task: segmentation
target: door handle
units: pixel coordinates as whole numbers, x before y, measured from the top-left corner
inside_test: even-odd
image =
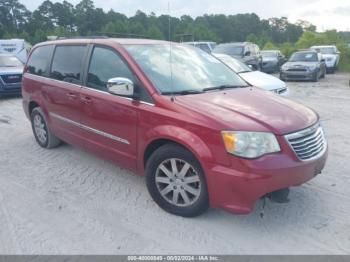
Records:
[[[88,104],[92,103],[92,99],[91,98],[86,96],[82,96],[81,99],[82,102],[86,104]]]
[[[78,96],[74,93],[67,93],[67,96],[71,99],[76,99],[77,97]]]

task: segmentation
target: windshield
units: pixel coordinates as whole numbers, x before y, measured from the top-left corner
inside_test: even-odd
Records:
[[[321,53],[322,54],[335,54],[336,52],[335,53],[335,48],[331,47],[324,47],[320,48],[316,47],[318,48],[312,48],[315,50]]]
[[[166,44],[157,44],[155,45],[126,45],[124,46],[136,61],[157,89],[162,93],[179,93],[188,91],[197,92],[201,92],[205,89],[218,86],[247,86],[247,84],[236,74],[225,65],[215,58],[200,49],[182,45],[172,45],[170,58],[170,46]]]
[[[217,53],[221,53],[225,54],[238,56],[242,56],[244,51],[244,47],[243,46],[239,46],[235,45],[223,44],[225,45],[218,45],[214,48],[214,52]]]
[[[289,61],[292,62],[317,62],[318,60],[318,58],[317,53],[313,52],[302,52],[298,53],[294,53],[291,57]]]
[[[22,67],[23,65],[16,57],[12,56],[0,56],[0,67]]]
[[[216,57],[227,65],[233,70],[237,73],[251,72],[252,70],[245,64],[234,58],[227,56],[218,56]]]
[[[277,56],[276,52],[268,52],[265,51],[261,52],[262,57],[266,57],[273,58],[271,57],[275,58]]]

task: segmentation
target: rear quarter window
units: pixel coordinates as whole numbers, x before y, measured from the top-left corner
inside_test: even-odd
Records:
[[[51,55],[52,55],[53,47],[52,45],[48,45],[44,46],[40,46],[35,49],[32,53],[27,64],[27,72],[36,75],[43,76],[47,75],[49,62]]]
[[[50,74],[50,78],[66,82],[80,84],[82,81],[82,68],[85,57],[87,47],[84,45],[63,45],[61,46],[57,46],[55,50],[52,62]]]

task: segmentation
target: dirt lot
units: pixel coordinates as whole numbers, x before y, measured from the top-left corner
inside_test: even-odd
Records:
[[[0,254],[164,254],[169,252],[173,254],[203,253],[220,254],[350,254],[350,139],[350,99],[349,74],[329,75],[318,83],[288,83],[291,90],[291,98],[317,110],[321,115],[329,142],[330,151],[329,160],[323,174],[301,187],[291,189],[290,204],[278,204],[267,201],[264,209],[261,201],[257,206],[255,212],[246,216],[239,216],[212,209],[203,216],[192,219],[186,219],[167,214],[158,208],[148,194],[144,183],[144,179],[81,150],[68,145],[49,151],[40,148],[34,140],[29,123],[24,115],[19,98],[0,99]]]

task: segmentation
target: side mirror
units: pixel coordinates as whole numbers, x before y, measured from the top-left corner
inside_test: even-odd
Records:
[[[134,95],[134,86],[133,82],[129,79],[128,78],[116,77],[117,78],[112,78],[108,80],[107,84],[107,88],[109,93],[121,96],[129,97],[133,97]]]
[[[246,51],[244,54],[244,56],[250,56],[251,54],[251,52],[250,51]]]

